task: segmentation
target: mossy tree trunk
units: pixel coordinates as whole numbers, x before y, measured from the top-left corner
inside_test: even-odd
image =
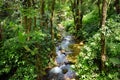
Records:
[[[37,22],[36,24],[37,20],[36,16],[34,16],[34,17],[34,30],[37,26]],[[32,0],[33,8],[36,9],[35,5],[35,1],[33,0]]]
[[[51,11],[50,9],[51,13],[50,22],[51,32],[50,30],[51,34],[51,40],[54,40],[54,26],[53,28],[54,19],[53,21],[54,15],[54,10],[55,4],[55,0],[52,0],[51,7]]]
[[[105,69],[106,53],[106,46],[105,33],[106,32],[105,25],[107,13],[107,0],[103,0],[102,7],[102,12],[101,25],[101,31],[102,29],[101,34],[101,71],[104,71]]]
[[[101,15],[101,6],[100,8],[101,1],[99,0],[97,2],[98,11],[99,15],[99,19]]]
[[[42,28],[43,30],[45,26],[45,9],[44,11],[45,5],[45,0],[40,0],[40,25]]]
[[[54,22],[54,12],[56,0],[52,0],[51,4],[50,8],[51,6],[50,11],[51,14],[50,19],[50,27],[51,39],[53,47],[53,51],[50,53],[52,53],[51,56],[54,60],[55,56],[55,51],[54,38],[54,24],[53,26]]]

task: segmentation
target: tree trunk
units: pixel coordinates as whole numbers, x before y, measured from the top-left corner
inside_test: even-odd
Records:
[[[36,16],[34,16],[34,28],[33,28],[34,30],[37,26],[36,21],[36,19],[37,21]],[[32,2],[34,9],[36,9],[35,5],[35,1],[33,0],[32,1]]]
[[[79,17],[80,15],[80,27],[79,25],[80,29],[79,30],[84,26],[81,25],[83,25],[82,21],[83,17],[83,13],[82,6],[83,1],[81,0],[80,1],[81,9],[80,13]],[[82,34],[82,36],[83,36],[83,35]]]
[[[34,17],[34,29],[37,27],[36,22],[36,17]]]
[[[100,5],[101,1],[99,0],[97,2],[98,9],[99,17],[100,19],[101,14],[101,10]]]
[[[71,1],[73,0],[70,0],[71,2],[73,15],[75,27],[76,32],[77,34],[82,27],[82,22],[83,14],[82,7],[81,9],[79,8],[83,6],[82,5],[83,1],[81,0],[74,0],[74,2]]]
[[[117,14],[120,14],[120,1],[119,0],[115,0],[115,4],[114,2]]]
[[[105,36],[106,28],[105,30],[105,25],[107,13],[107,0],[103,0],[103,1],[102,5],[103,3],[102,8],[102,12],[101,25],[101,30],[102,28],[101,35],[101,71],[104,71],[105,70],[105,66],[106,56],[106,47]]]
[[[52,56],[51,56],[54,61],[56,54],[55,56],[55,51],[54,38],[54,30],[53,23],[54,19],[53,21],[54,16],[54,12],[55,2],[57,0],[52,0],[51,8],[51,12],[50,23],[50,27],[51,27],[50,31],[51,35],[51,39],[53,47],[53,49],[51,53]]]
[[[25,29],[26,34],[27,32],[27,21],[28,23],[27,19],[28,21],[27,16],[24,16],[23,19],[23,25]]]
[[[55,0],[53,0],[51,7],[51,15],[50,20],[51,32],[50,30],[51,34],[51,39],[54,40],[54,31],[53,24],[53,20],[54,12]]]
[[[24,16],[23,19],[24,22],[23,23],[24,29],[25,27],[25,32],[28,34],[30,32],[32,23],[32,19],[27,17],[28,16]],[[31,1],[29,0],[25,1],[22,3],[25,4],[26,7],[29,8],[31,7]],[[29,41],[29,38],[28,39]]]
[[[44,20],[45,16],[44,18],[45,14],[44,8],[45,6],[45,0],[40,0],[40,24],[43,29],[43,26],[45,26],[45,18]]]
[[[27,29],[28,33],[29,33],[31,29],[32,22],[32,18],[28,18],[27,27],[28,31]],[[28,0],[27,2],[28,6],[28,8],[30,8],[32,4],[31,1],[32,0]]]
[[[76,4],[75,5],[75,0],[74,1],[73,3],[72,0],[70,0],[72,13],[74,21],[74,24],[76,24],[75,19],[75,11],[74,11]],[[76,25],[75,28],[73,29],[76,29]]]
[[[25,31],[28,35],[30,33],[32,22],[32,18],[28,18],[28,16],[24,16],[23,18],[23,22],[22,23],[25,29]],[[26,0],[28,1],[23,1],[23,5],[24,3],[25,7],[23,7],[24,9],[28,8],[27,9],[31,7],[32,3],[31,0]],[[29,38],[28,36],[27,40],[31,39]]]
[[[31,29],[32,21],[31,17],[30,19],[29,17],[28,19],[27,22],[28,20],[27,25],[27,33],[29,34]]]

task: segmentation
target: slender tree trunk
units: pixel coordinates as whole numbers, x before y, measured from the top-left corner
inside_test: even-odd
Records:
[[[27,34],[29,34],[31,30],[32,20],[32,18],[27,18]],[[28,9],[29,8],[32,6],[31,0],[27,0]],[[30,40],[30,37],[28,37],[27,40]]]
[[[81,0],[73,0],[75,1],[70,0],[72,6],[71,10],[72,9],[74,19],[75,29],[77,34],[82,27],[82,24],[83,12],[82,8],[79,8],[83,6],[82,5],[83,1]]]
[[[100,5],[101,1],[99,0],[97,2],[98,9],[99,13],[98,11],[99,15],[99,19],[101,15],[101,10]]]
[[[36,16],[34,16],[34,30],[37,26],[36,21],[37,21]],[[35,5],[35,1],[33,0],[32,1],[32,2],[34,9],[36,9]]]
[[[50,20],[51,32],[50,30],[51,34],[51,39],[53,42],[54,38],[54,34],[53,21],[53,12],[50,19]]]
[[[27,25],[27,33],[30,33],[32,23],[32,19],[30,18],[28,18],[27,22],[28,20]]]
[[[77,0],[75,4],[75,10],[76,8],[75,13],[75,20],[76,30],[77,34],[82,27],[82,17],[83,19],[82,7],[81,9],[79,8],[83,6],[82,5],[82,0]]]
[[[55,0],[53,0],[51,7],[51,15],[50,20],[51,32],[50,30],[51,34],[51,39],[54,40],[54,33],[53,22],[54,12]]]
[[[35,16],[34,18],[34,29],[37,27],[36,22],[37,20]]]
[[[54,19],[53,21],[54,16],[54,12],[55,2],[57,0],[52,0],[51,7],[51,11],[50,24],[51,29],[50,30],[51,35],[51,39],[53,47],[53,49],[51,53],[52,56],[51,56],[53,59],[54,61],[55,57],[55,51],[54,38],[54,26],[53,28]]]
[[[83,13],[82,6],[83,0],[80,0],[81,11],[80,12],[80,30],[83,26],[81,25],[83,25],[82,21],[83,17]]]
[[[25,29],[26,34],[27,32],[27,24],[28,20],[27,22],[27,16],[24,16],[23,19],[23,25]]]
[[[120,14],[120,0],[115,0],[115,6],[117,14]]]
[[[23,19],[23,25],[25,29],[25,31],[28,35],[30,33],[32,22],[32,18],[28,18],[28,16],[24,16]],[[32,0],[28,0],[23,2],[25,4],[25,8],[23,9],[27,8],[30,8],[32,4],[31,1]],[[27,40],[31,39],[29,38],[28,36]]]
[[[77,33],[78,33],[80,26],[80,13],[79,6],[80,2],[79,1],[81,0],[76,0],[76,12],[75,10],[76,16],[75,22],[76,24],[76,29]]]
[[[75,0],[74,1],[74,2],[71,0],[70,0],[72,13],[74,21],[74,24],[76,24],[75,19],[75,11],[74,11],[76,4],[75,5]],[[76,25],[74,29],[76,30]]]
[[[101,30],[102,28],[101,35],[101,70],[104,71],[105,70],[105,66],[106,56],[106,47],[105,36],[106,28],[105,30],[105,25],[107,13],[107,0],[103,0],[103,1],[102,5],[103,3],[102,8],[102,12],[101,25]]]
[[[25,29],[25,32],[28,34],[30,32],[32,23],[32,19],[27,17],[28,16],[24,16],[23,19],[23,25]],[[31,6],[31,2],[32,1],[28,0],[23,2],[27,8],[30,8]],[[28,39],[29,41],[29,38]]]
[[[41,19],[40,23],[41,27],[45,26],[45,18],[44,20],[45,13],[44,9],[45,5],[45,0],[40,0],[40,21]]]

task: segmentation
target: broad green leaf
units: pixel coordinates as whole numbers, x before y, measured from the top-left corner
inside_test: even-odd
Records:
[[[120,59],[116,58],[110,58],[110,62],[111,62],[115,65],[120,64]]]

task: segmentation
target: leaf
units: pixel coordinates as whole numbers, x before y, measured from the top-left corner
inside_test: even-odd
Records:
[[[26,39],[25,38],[25,33],[19,32],[18,35],[19,42],[24,43]]]
[[[34,55],[38,52],[38,48],[34,48],[33,52],[31,49],[31,54]]]
[[[120,64],[120,59],[116,58],[110,58],[110,62],[114,64],[115,65]]]
[[[32,50],[26,45],[23,47],[27,50],[26,51],[30,52]]]

